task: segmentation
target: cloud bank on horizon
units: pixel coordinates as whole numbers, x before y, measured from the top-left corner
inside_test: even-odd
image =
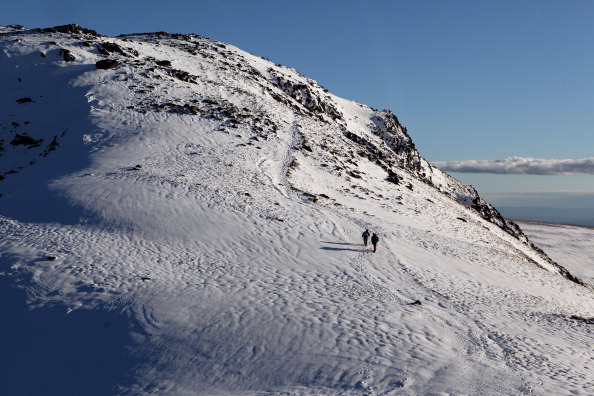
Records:
[[[594,175],[594,158],[574,159],[540,159],[517,157],[508,157],[508,158],[497,160],[474,160],[442,162],[432,162],[432,165],[444,171],[466,173],[514,174],[541,175],[563,175],[590,174]]]

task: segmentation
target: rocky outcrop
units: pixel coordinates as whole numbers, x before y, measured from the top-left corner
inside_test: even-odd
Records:
[[[407,132],[406,128],[400,124],[396,116],[389,110],[384,110],[371,119],[376,126],[371,130],[375,135],[379,137],[394,154],[398,158],[399,166],[425,178],[425,175],[420,173],[422,171],[421,164],[421,157]]]
[[[338,121],[342,121],[343,117],[339,110],[329,100],[325,100],[316,92],[315,87],[294,81],[285,76],[275,74],[274,70],[270,69],[269,71],[274,76],[272,80],[278,88],[280,88],[285,94],[289,96],[304,107],[310,112],[317,115],[327,115],[331,120]]]
[[[83,28],[77,24],[69,24],[57,26],[50,28],[41,29],[41,31],[49,33],[56,33],[77,34],[83,34],[97,37],[100,36],[96,31],[84,28]]]
[[[98,45],[98,50],[102,55],[109,56],[112,54],[116,54],[127,57],[135,57],[139,55],[137,51],[130,48],[124,48],[116,43],[110,42],[103,42]]]

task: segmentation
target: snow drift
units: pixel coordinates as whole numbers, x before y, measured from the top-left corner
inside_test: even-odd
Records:
[[[159,33],[106,37],[73,24],[49,29],[1,28],[0,165],[0,261],[3,323],[0,329],[0,390],[2,394],[121,395],[269,394],[342,395],[403,394],[584,394],[593,387],[591,327],[571,317],[594,317],[592,290],[530,243],[516,224],[506,221],[472,189],[431,166],[416,150],[410,136],[392,112],[376,110],[335,96],[294,70],[202,36]],[[359,239],[366,227],[380,235],[379,250],[374,255]]]

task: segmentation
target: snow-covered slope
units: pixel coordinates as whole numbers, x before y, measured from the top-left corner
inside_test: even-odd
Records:
[[[554,224],[529,221],[518,221],[524,231],[528,237],[545,250],[548,255],[580,279],[589,285],[594,285],[594,227],[584,226],[575,226],[563,224]]]
[[[591,326],[572,317],[594,317],[593,292],[529,243],[517,226],[502,219],[476,192],[429,165],[416,150],[408,133],[393,114],[336,97],[296,71],[197,35],[141,34],[110,38],[74,25],[44,30],[1,27],[0,165],[1,297],[3,323],[0,329],[0,394],[120,395],[271,394],[333,395],[392,394],[586,394],[593,388]],[[366,227],[382,238],[375,254],[361,244],[360,235]]]

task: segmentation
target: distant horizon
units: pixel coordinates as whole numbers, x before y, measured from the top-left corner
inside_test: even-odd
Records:
[[[565,209],[541,207],[495,207],[507,220],[533,222],[551,224],[568,225],[590,227],[594,227],[594,209],[590,217],[582,218],[582,210]]]
[[[529,220],[559,224],[569,224],[589,226],[594,226],[594,192],[588,191],[550,191],[530,190],[528,184],[525,190],[510,192],[484,192],[483,188],[475,186],[480,196],[495,207],[506,218]],[[455,178],[463,182],[469,179],[456,173]],[[489,182],[489,177],[483,180],[484,185]],[[518,183],[522,181],[525,177],[518,177]]]

